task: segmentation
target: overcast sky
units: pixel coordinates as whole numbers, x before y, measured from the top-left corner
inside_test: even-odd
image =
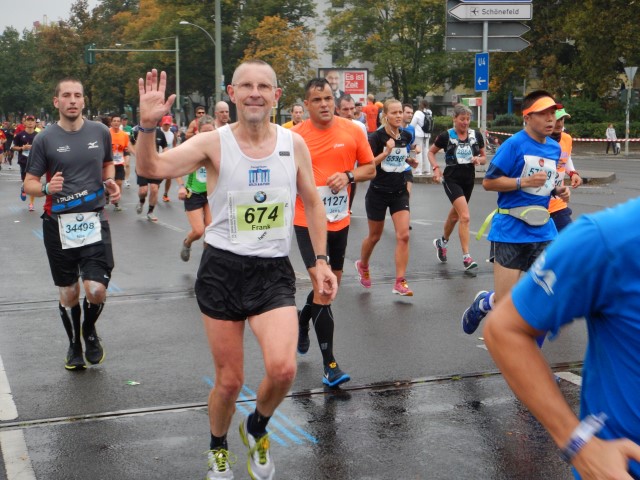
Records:
[[[21,33],[25,28],[31,29],[34,21],[38,21],[43,22],[45,15],[48,22],[54,22],[61,19],[68,19],[70,15],[70,9],[75,0],[29,0],[25,2],[18,0],[0,0],[0,33],[4,31],[8,26],[12,26]],[[101,0],[88,0],[90,10],[99,4]]]

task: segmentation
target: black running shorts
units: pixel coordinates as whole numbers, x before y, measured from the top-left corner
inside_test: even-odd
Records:
[[[528,270],[550,242],[546,241],[544,242],[519,243],[491,242],[490,261],[495,262],[504,267],[525,272]]]
[[[331,269],[335,271],[342,271],[343,269],[347,245],[349,226],[337,231],[327,231],[327,255],[329,256]],[[296,236],[298,245],[304,264],[307,269],[315,267],[315,255],[309,234],[308,227],[298,226],[294,226]]]
[[[141,176],[136,173],[137,179],[137,185],[140,186],[146,186],[149,184],[154,184],[159,185],[163,181],[162,179],[158,180],[154,179],[149,179]]]
[[[198,193],[192,192],[190,197],[184,199],[185,211],[192,211],[204,208],[207,203],[207,196],[206,192],[204,193]]]
[[[466,166],[460,165],[458,166],[449,166],[445,168],[443,183],[444,190],[452,204],[457,198],[464,196],[468,204],[475,184],[475,169],[460,168]]]
[[[124,163],[119,165],[115,165],[115,175],[114,179],[117,180],[124,180],[125,178],[125,167]]]
[[[389,209],[391,215],[404,210],[410,211],[409,194],[406,189],[398,192],[390,193],[381,192],[370,186],[365,197],[365,203],[367,218],[372,221],[384,221],[387,208]]]
[[[83,247],[63,250],[61,244],[59,233],[58,218],[45,213],[41,217],[43,221],[43,237],[52,276],[56,286],[63,287],[74,285],[80,276],[84,280],[92,280],[108,286],[114,264],[109,223],[105,220],[101,220],[101,227],[102,241],[94,244]]]
[[[204,250],[198,271],[195,286],[195,292],[199,307],[202,313],[214,319],[223,320],[242,321],[250,317],[283,307],[295,306],[295,274],[288,257],[267,258],[242,256],[207,245]]]

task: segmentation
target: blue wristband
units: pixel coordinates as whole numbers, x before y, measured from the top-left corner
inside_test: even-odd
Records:
[[[601,413],[597,415],[589,415],[583,419],[573,432],[565,447],[561,450],[560,454],[563,460],[570,464],[573,459],[587,443],[589,441],[604,427],[607,416],[606,414]]]
[[[138,130],[143,133],[152,133],[156,131],[156,127],[149,128],[145,128],[140,125],[138,125]]]

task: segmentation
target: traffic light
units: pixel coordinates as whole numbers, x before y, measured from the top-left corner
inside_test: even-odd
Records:
[[[626,104],[627,101],[627,97],[629,90],[625,89],[623,89],[619,90],[619,100],[622,104]]]
[[[91,65],[95,63],[95,51],[93,51],[96,47],[97,46],[94,43],[85,45],[84,56],[84,60],[86,64]]]
[[[640,98],[640,90],[638,89],[632,89],[631,92],[631,98],[630,102],[631,106],[635,106],[639,104]]]

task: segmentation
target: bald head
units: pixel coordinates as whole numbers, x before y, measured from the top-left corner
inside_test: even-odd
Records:
[[[214,114],[215,118],[216,128],[221,127],[229,123],[230,116],[229,109],[229,105],[223,101],[219,101],[215,106]]]

